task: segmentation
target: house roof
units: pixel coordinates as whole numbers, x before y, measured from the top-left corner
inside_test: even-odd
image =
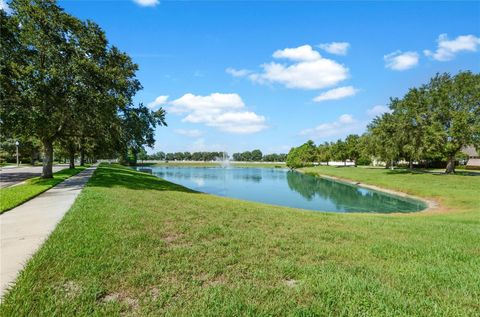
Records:
[[[476,157],[480,156],[476,150],[473,146],[467,146],[462,149],[462,152],[466,154],[470,157]]]

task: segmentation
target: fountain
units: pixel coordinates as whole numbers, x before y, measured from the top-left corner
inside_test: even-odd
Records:
[[[216,157],[215,160],[217,162],[219,162],[221,167],[224,168],[230,168],[230,162],[228,154],[226,152],[222,152],[222,156],[220,157]]]

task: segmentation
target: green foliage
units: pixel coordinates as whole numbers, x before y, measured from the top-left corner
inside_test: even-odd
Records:
[[[262,161],[269,162],[284,162],[286,159],[286,154],[277,154],[275,153],[263,155],[263,153],[258,149],[251,151],[247,151],[239,153],[234,153],[231,158],[235,161],[239,161],[250,162],[248,161],[258,162]]]
[[[32,137],[22,137],[20,138],[9,138],[5,139],[0,142],[0,162],[8,162],[12,163],[16,162],[16,142],[19,141],[18,151],[19,149],[19,162],[24,163],[34,164],[40,157],[41,147],[40,143],[36,138]]]
[[[152,146],[154,142],[153,133],[155,126],[165,125],[165,111],[161,108],[153,113],[142,105],[134,106],[131,99],[142,86],[136,78],[137,66],[128,55],[109,44],[103,31],[99,26],[90,21],[82,21],[64,12],[53,0],[11,0],[12,15],[7,15],[1,10],[0,81],[0,96],[2,100],[0,107],[0,128],[3,134],[13,137],[35,137],[42,144],[44,152],[44,164],[43,177],[52,177],[53,146],[72,161],[79,150],[82,164],[87,154],[93,157],[104,156],[111,157],[115,154],[125,155],[130,147],[135,154],[143,146]]]
[[[332,147],[330,143],[326,142],[324,144],[320,144],[317,149],[318,161],[321,162],[326,162],[327,166],[329,163],[333,158]]]
[[[447,74],[437,74],[429,83],[418,88],[413,88],[401,99],[392,99],[390,106],[392,112],[377,118],[370,124],[368,132],[373,155],[383,160],[392,162],[402,159],[412,162],[413,160],[444,159],[448,160],[447,172],[454,172],[455,160],[461,149],[469,145],[480,148],[480,74],[474,74],[470,72],[461,72],[454,76]]]
[[[393,165],[402,160],[408,162],[410,167],[413,167],[413,162],[424,163],[443,161],[448,160],[447,172],[454,172],[456,161],[463,158],[459,155],[464,147],[469,146],[480,148],[480,74],[468,72],[461,72],[454,76],[447,74],[437,74],[429,83],[417,88],[411,88],[403,98],[391,98],[390,105],[391,111],[375,118],[368,126],[368,130],[363,136],[353,135],[347,136],[345,140],[339,140],[335,143],[326,143],[319,146],[317,155],[318,161],[328,163],[331,159],[345,162],[349,160],[357,164],[361,158],[363,164],[374,159],[386,162],[388,167]],[[303,166],[304,162],[299,157],[299,152],[292,149],[291,164],[295,166]]]
[[[299,147],[291,149],[287,156],[286,162],[287,166],[293,169],[305,166],[312,165],[316,161],[317,157],[317,149],[313,141],[309,140],[304,144]]]

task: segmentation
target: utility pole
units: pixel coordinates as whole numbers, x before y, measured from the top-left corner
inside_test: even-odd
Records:
[[[19,165],[19,144],[18,139],[15,143],[16,147],[16,156],[17,168]]]

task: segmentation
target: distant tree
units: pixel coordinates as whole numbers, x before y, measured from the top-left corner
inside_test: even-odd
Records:
[[[286,154],[282,154],[272,153],[273,154],[268,154],[263,156],[262,160],[268,162],[285,162],[286,156]]]
[[[300,150],[299,147],[292,147],[288,154],[287,155],[286,165],[292,169],[303,167],[305,163],[301,160]]]
[[[251,161],[261,161],[263,156],[262,152],[258,149],[256,149],[251,152]]]
[[[328,166],[332,158],[332,146],[327,142],[325,142],[325,143],[318,146],[317,151],[318,161],[321,162],[326,162],[327,166]]]
[[[184,160],[191,160],[192,158],[192,154],[189,152],[184,152],[183,155]]]
[[[342,161],[346,166],[346,162],[349,157],[349,155],[346,143],[340,139],[335,142],[337,143],[332,144],[331,148],[332,152],[332,155],[335,160]]]
[[[299,147],[291,149],[287,156],[286,162],[288,167],[292,168],[296,168],[309,165],[316,161],[317,155],[317,150],[315,145],[313,141],[309,140],[304,144]]]
[[[143,161],[148,159],[148,155],[144,147],[141,147],[138,153],[138,159],[142,161],[143,164]]]
[[[241,161],[252,161],[252,153],[249,151],[244,151],[241,155]]]
[[[123,135],[128,151],[132,153],[132,157],[129,161],[130,164],[135,165],[138,158],[138,154],[144,146],[153,147],[155,140],[154,138],[155,126],[166,126],[165,117],[165,113],[163,109],[160,109],[154,112],[150,110],[141,103],[137,108],[132,108],[126,109],[124,118],[123,119]]]
[[[148,156],[148,159],[153,160],[164,160],[165,158],[165,153],[161,151],[154,153]]]
[[[435,76],[426,87],[429,97],[429,109],[432,115],[430,142],[434,144],[437,150],[447,158],[447,162],[446,173],[454,173],[456,157],[463,147],[470,145],[480,148],[480,74],[474,74],[470,72],[461,72],[454,76],[444,74]]]
[[[355,166],[357,166],[357,161],[359,158],[361,154],[360,142],[360,138],[359,136],[354,134],[351,134],[346,137],[345,142],[344,141],[345,145],[346,156],[349,160],[353,161]]]

